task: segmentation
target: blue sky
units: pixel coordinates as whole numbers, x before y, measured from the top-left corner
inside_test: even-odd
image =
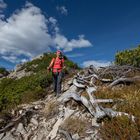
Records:
[[[114,61],[114,57],[116,52],[126,49],[130,49],[136,47],[140,42],[140,1],[138,0],[39,0],[10,0],[0,0],[0,66],[3,66],[11,70],[17,63],[22,63],[28,61],[44,52],[50,51],[54,51],[58,49],[62,50],[66,56],[77,63],[81,66],[87,66],[91,64],[98,66],[98,65],[102,66],[110,64],[110,62]]]

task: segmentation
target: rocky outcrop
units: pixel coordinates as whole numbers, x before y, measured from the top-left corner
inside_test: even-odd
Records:
[[[17,69],[19,70],[16,69],[10,73],[7,77],[10,78],[15,79],[19,79],[26,76],[30,76],[33,72],[29,71],[30,72],[26,72],[26,69]]]
[[[15,68],[14,67],[14,71],[13,69],[9,74],[8,76],[7,74],[7,78],[18,79],[19,79],[26,76],[30,76],[33,72],[32,71],[28,71],[27,73],[26,68],[25,66],[24,68],[25,63],[23,64],[17,64]]]
[[[4,76],[4,75],[0,73],[0,78],[3,78]]]

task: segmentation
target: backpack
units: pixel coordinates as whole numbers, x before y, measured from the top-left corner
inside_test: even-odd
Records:
[[[62,59],[64,59],[62,55],[61,58],[59,58],[61,61],[61,67],[62,65]],[[57,58],[54,58],[54,62],[52,68],[54,66],[56,59]]]

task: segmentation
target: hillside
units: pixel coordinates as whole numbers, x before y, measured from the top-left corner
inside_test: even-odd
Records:
[[[140,110],[139,112],[140,104],[139,102],[140,98],[140,69],[130,66],[112,66],[104,68],[98,69],[98,70],[92,66],[80,70],[72,76],[68,76],[63,83],[63,94],[58,98],[54,97],[53,93],[48,94],[41,99],[37,101],[31,102],[27,104],[22,104],[7,114],[1,116],[1,123],[0,136],[2,140],[10,139],[11,140],[21,139],[40,140],[47,139],[56,140],[92,140],[101,139],[105,140],[112,139],[118,139],[122,140],[127,139],[139,139],[140,133]]]
[[[132,66],[114,66],[116,65],[98,69],[97,69],[92,66],[80,70],[76,70],[73,74],[71,73],[68,74],[63,82],[63,92],[59,98],[56,98],[50,90],[48,95],[45,93],[44,97],[39,100],[26,103],[16,106],[16,109],[12,109],[9,113],[3,114],[0,121],[0,138],[3,140],[11,139],[10,140],[22,139],[27,140],[27,139],[34,140],[99,140],[97,139],[106,140],[112,139],[123,140],[136,140],[140,138],[140,110],[139,112],[140,104],[140,69]],[[38,85],[37,80],[39,83],[41,78],[35,80],[29,76],[26,76],[26,83],[28,79],[30,88],[27,96],[26,92],[24,98],[28,101],[31,90],[36,91],[36,93],[40,93],[37,90]],[[25,64],[22,68],[33,66],[33,68],[38,60],[40,63],[40,59],[36,59],[31,62]],[[22,77],[19,80],[17,76],[17,82],[13,87],[17,84],[22,81]],[[31,71],[38,72],[39,68],[36,67],[36,69]],[[34,75],[37,79],[36,74]]]
[[[55,55],[56,54],[50,53],[44,53],[44,54],[38,57],[39,58],[35,58],[31,61],[27,62],[26,63],[17,65],[15,69],[7,75],[3,75],[3,78],[1,78],[0,83],[0,112],[10,111],[11,109],[16,108],[17,105],[22,103],[26,103],[37,100],[43,98],[51,91],[50,86],[52,82],[52,77],[51,72],[49,72],[48,73],[47,68],[51,60]],[[67,66],[67,67],[64,72],[65,74],[66,75],[73,74],[78,68],[77,64],[73,63],[72,61],[68,60],[66,56],[64,56],[65,58],[65,63]],[[1,70],[3,73],[5,72],[3,68],[3,71]]]

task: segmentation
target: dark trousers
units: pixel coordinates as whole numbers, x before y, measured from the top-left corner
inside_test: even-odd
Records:
[[[55,95],[59,95],[61,93],[61,89],[62,77],[62,72],[58,72],[56,73],[52,73],[53,77],[53,84],[54,92],[57,94]]]

